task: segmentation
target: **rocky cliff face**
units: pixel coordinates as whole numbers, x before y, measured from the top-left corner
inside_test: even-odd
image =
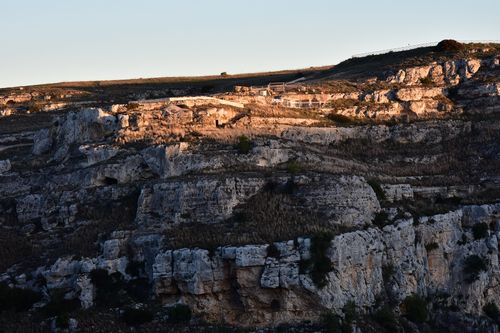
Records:
[[[469,52],[412,66],[408,64],[380,73],[379,78],[347,83],[334,78],[309,81],[280,96],[261,98],[244,89],[212,98],[169,99],[78,107],[57,111],[22,114],[18,104],[31,101],[33,94],[6,94],[0,101],[13,101],[19,107],[0,119],[0,295],[4,300],[0,323],[9,332],[14,320],[5,313],[28,311],[33,325],[55,329],[66,320],[71,329],[84,331],[104,318],[120,326],[120,309],[151,312],[153,321],[142,328],[152,330],[176,319],[172,306],[187,305],[194,316],[190,324],[221,322],[237,326],[272,328],[284,323],[303,330],[323,330],[319,323],[348,327],[354,332],[392,331],[425,332],[434,327],[455,330],[497,332],[500,286],[498,241],[500,237],[500,140],[498,52]],[[310,92],[326,102],[319,108],[293,109],[275,103],[280,98],[305,98]],[[9,295],[17,295],[28,305],[19,307]]]

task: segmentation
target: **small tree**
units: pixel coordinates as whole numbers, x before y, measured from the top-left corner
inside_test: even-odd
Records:
[[[239,154],[248,154],[252,148],[253,145],[250,139],[247,137],[243,135],[238,138],[238,142],[236,145],[236,149],[237,149]]]

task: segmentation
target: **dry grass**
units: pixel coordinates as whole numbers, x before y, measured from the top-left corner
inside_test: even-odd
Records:
[[[233,217],[223,223],[211,225],[201,224],[177,226],[167,231],[166,235],[169,239],[168,244],[170,248],[196,247],[211,249],[224,245],[264,244],[279,241],[294,239],[299,236],[312,235],[321,232],[339,232],[336,227],[332,226],[319,214],[302,209],[300,203],[291,192],[292,188],[271,188],[276,185],[271,184],[268,188],[260,192],[251,198],[244,204],[235,208]],[[294,186],[290,184],[286,186]]]
[[[89,221],[91,223],[81,226],[69,234],[61,235],[62,243],[54,250],[53,257],[64,255],[71,254],[78,256],[93,257],[98,255],[99,251],[99,242],[101,238],[116,230],[126,230],[132,228],[137,208],[138,191],[132,191],[129,195],[125,196],[118,200],[114,201],[108,201],[98,198],[93,202],[82,204],[79,208],[78,220]]]

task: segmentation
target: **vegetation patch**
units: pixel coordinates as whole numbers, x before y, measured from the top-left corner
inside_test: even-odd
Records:
[[[311,240],[311,257],[310,261],[302,263],[302,270],[308,270],[311,278],[315,285],[319,288],[323,288],[328,282],[327,277],[328,273],[332,271],[333,267],[331,262],[326,253],[328,249],[333,238],[333,234],[328,232],[322,232],[314,235]]]
[[[330,311],[322,314],[320,320],[321,325],[327,333],[338,333],[343,332],[342,327],[342,318],[338,315]]]
[[[403,302],[403,307],[405,315],[409,320],[415,323],[423,323],[427,320],[428,316],[427,303],[424,298],[418,295],[414,294],[415,295],[408,296]]]
[[[302,166],[296,161],[291,161],[287,163],[287,169],[288,173],[292,174],[296,174],[300,172],[302,170]]]
[[[19,312],[28,311],[33,305],[35,303],[41,300],[41,296],[40,294],[28,289],[14,288],[10,287],[4,283],[0,283],[0,313],[4,311],[12,311]]]
[[[104,269],[94,269],[90,274],[91,281],[96,288],[96,304],[102,306],[119,306],[125,303],[125,301],[123,298],[123,290],[125,286],[122,275],[118,272],[110,274]]]
[[[445,39],[447,40],[443,40],[436,45],[435,50],[435,51],[440,52],[457,52],[461,51],[465,49],[465,46],[461,43],[455,40],[449,39]]]
[[[484,238],[488,237],[489,234],[488,229],[489,231],[489,227],[487,223],[481,222],[483,223],[478,223],[473,226],[472,228],[472,232],[475,240],[483,239]]]
[[[372,222],[374,225],[380,228],[382,228],[390,223],[387,212],[386,212],[382,210],[382,211],[376,213]]]
[[[31,258],[33,254],[33,249],[28,238],[10,229],[2,228],[0,231],[0,271],[4,271],[13,265],[22,261],[26,261],[27,258]]]
[[[433,80],[430,77],[426,76],[428,77],[420,78],[420,83],[425,86],[430,86],[434,84]]]
[[[280,252],[274,243],[272,243],[268,246],[267,251],[267,255],[268,257],[279,258],[280,256]]]
[[[379,201],[385,201],[386,199],[385,193],[378,182],[379,181],[373,180],[375,179],[371,179],[367,181],[367,182],[372,188],[376,195]]]
[[[426,244],[425,247],[428,253],[429,252],[430,252],[439,248],[439,245],[435,242],[431,242],[433,243]]]
[[[61,289],[51,290],[50,302],[42,308],[42,311],[46,316],[51,317],[57,316],[60,322],[58,327],[64,327],[67,322],[63,319],[67,319],[67,314],[76,310],[80,308],[80,301],[74,298],[72,299],[65,299],[65,291]]]
[[[484,314],[498,323],[500,323],[500,311],[496,304],[492,302],[490,302],[483,306],[483,310]]]
[[[132,326],[139,326],[146,323],[150,322],[153,320],[154,316],[152,312],[146,309],[145,309],[128,308],[124,310],[122,315],[122,319],[127,325]]]
[[[484,258],[477,255],[469,255],[464,261],[463,271],[465,275],[465,282],[471,283],[475,281],[479,278],[479,274],[484,271],[488,271],[488,261]]]
[[[388,306],[384,306],[374,312],[372,316],[375,322],[376,322],[382,327],[386,329],[390,332],[394,332],[398,331],[399,325],[398,321],[395,315],[393,310]]]
[[[382,268],[382,275],[384,283],[385,284],[387,284],[392,278],[394,276],[395,270],[394,266],[391,264],[387,265],[384,265]]]
[[[331,113],[327,115],[327,117],[329,120],[338,124],[347,125],[355,123],[355,122],[352,118],[336,113]]]
[[[251,150],[253,147],[253,142],[247,137],[243,135],[238,138],[238,141],[235,147],[237,150],[239,154],[248,154]]]
[[[192,316],[191,310],[188,305],[181,304],[177,304],[167,309],[168,321],[172,323],[185,323],[190,321]]]
[[[170,248],[197,247],[214,251],[217,247],[228,245],[237,246],[251,244],[268,244],[280,241],[295,239],[296,237],[324,232],[339,233],[345,231],[339,227],[330,225],[327,219],[317,213],[301,208],[298,199],[294,196],[297,186],[293,181],[281,184],[270,182],[263,189],[244,203],[237,206],[233,209],[233,216],[223,222],[215,224],[186,224],[177,226],[165,232],[167,243]]]

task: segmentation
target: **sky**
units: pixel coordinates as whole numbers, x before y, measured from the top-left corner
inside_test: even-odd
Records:
[[[500,0],[364,0],[337,1],[333,0],[161,0],[0,0],[0,87],[69,81],[205,75],[218,74],[225,71],[229,74],[300,68],[335,64],[356,54],[442,40],[446,38],[461,40],[500,40]]]

